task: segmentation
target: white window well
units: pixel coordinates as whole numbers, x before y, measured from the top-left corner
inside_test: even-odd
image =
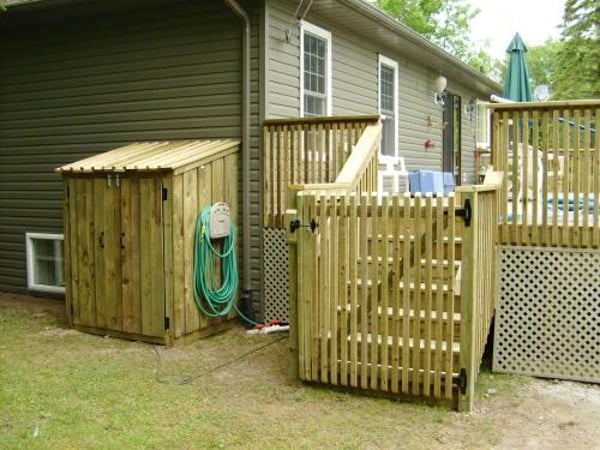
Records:
[[[62,234],[32,233],[25,233],[26,244],[27,274],[28,289],[45,292],[56,293],[65,293],[64,280],[64,239]]]

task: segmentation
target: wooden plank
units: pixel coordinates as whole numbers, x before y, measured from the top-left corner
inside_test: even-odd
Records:
[[[109,195],[110,189],[107,185],[106,179],[98,177],[86,181],[92,184],[93,188],[93,196],[94,208],[92,222],[84,225],[89,228],[92,234],[94,243],[94,274],[95,280],[93,288],[94,291],[93,296],[90,300],[94,305],[96,309],[95,314],[95,323],[87,324],[108,330],[110,317],[107,314],[107,303],[111,300],[107,298],[106,287],[106,237],[105,216],[111,212],[111,210],[105,210],[105,196]],[[83,216],[79,219],[85,220]],[[93,224],[93,228],[89,226]]]
[[[339,345],[338,336],[339,328],[337,311],[339,306],[347,303],[340,303],[340,295],[342,291],[347,291],[347,284],[338,276],[342,271],[342,264],[340,259],[339,244],[341,237],[339,233],[340,220],[335,208],[329,207],[328,215],[331,216],[330,223],[330,234],[329,245],[330,263],[328,264],[329,270],[329,279],[331,280],[330,293],[329,328],[331,335],[331,339],[329,352],[330,382],[334,385],[338,385],[339,367]],[[335,205],[338,200],[335,196],[329,196],[328,201],[328,205]]]
[[[356,195],[350,195],[350,205],[349,215],[350,219],[349,234],[349,261],[350,297],[350,360],[351,364],[350,369],[350,385],[353,387],[358,387],[358,371],[357,367],[358,359],[358,341],[357,336],[359,331],[358,326],[358,312],[359,308],[358,287],[357,281],[359,276],[357,262],[359,258],[358,248],[359,244],[359,235],[360,237],[358,208]]]
[[[399,379],[399,369],[400,365],[399,354],[399,347],[400,327],[401,325],[399,312],[401,308],[401,293],[400,289],[392,289],[392,295],[391,302],[394,308],[393,317],[393,327],[390,334],[392,338],[393,345],[392,345],[390,362],[391,368],[391,392],[396,393],[400,392]],[[392,272],[392,286],[399,286],[402,260],[402,252],[400,236],[402,235],[402,231],[401,199],[399,195],[392,196],[392,231],[393,239],[392,264],[391,268]]]
[[[162,192],[162,184],[160,178],[155,177],[144,181],[149,185],[150,195],[146,201],[151,201],[151,237],[150,246],[152,251],[151,256],[152,281],[151,332],[153,336],[165,336],[165,315],[166,317],[165,304],[164,266],[163,249]]]
[[[152,235],[152,197],[151,185],[144,179],[137,180],[140,186],[140,216],[138,232],[140,237],[140,273],[142,306],[141,327],[143,335],[152,336],[154,318],[153,317],[153,282],[152,278],[153,274],[152,267],[153,262]]]
[[[330,274],[329,269],[332,262],[330,258],[330,223],[327,214],[327,205],[328,199],[325,195],[321,195],[318,200],[320,208],[320,213],[318,219],[319,226],[318,267],[319,274],[318,277],[319,282],[317,304],[320,348],[318,350],[320,358],[320,381],[326,384],[329,380],[329,337],[332,331],[329,327],[330,322],[329,315],[331,308],[329,304],[332,301],[330,289]]]
[[[404,239],[402,245],[403,254],[402,261],[402,275],[403,281],[402,302],[402,306],[404,313],[402,319],[402,338],[403,342],[408,342],[411,337],[411,323],[408,311],[410,310],[410,280],[409,276],[410,272],[411,248],[411,244],[410,240]],[[409,348],[405,346],[401,348],[402,352],[402,357],[400,363],[402,367],[402,374],[401,378],[402,386],[402,393],[409,394],[409,368],[413,367],[412,363],[409,359]],[[408,193],[405,192],[403,206],[402,236],[413,236],[414,230],[411,226],[411,199]]]
[[[384,342],[387,342],[389,335],[388,307],[390,302],[389,295],[388,281],[391,274],[389,266],[389,244],[383,240],[379,240],[379,253],[383,261],[379,278],[384,281],[380,303],[381,307],[386,312],[382,319],[380,333]],[[376,231],[383,236],[389,236],[390,232],[389,222],[391,214],[390,207],[390,197],[386,195],[382,200],[382,214],[378,217],[379,223]],[[389,370],[384,370],[380,376],[380,383],[379,388],[384,392],[389,389]],[[387,346],[382,346],[380,350],[381,354],[380,361],[383,366],[389,367],[389,350]],[[396,287],[395,291],[399,291]]]
[[[304,234],[296,230],[294,233],[297,240],[296,250],[297,256],[295,265],[297,269],[297,276],[295,281],[297,288],[296,302],[297,313],[296,311],[297,333],[298,357],[298,377],[302,380],[307,380],[306,356],[307,348],[307,331],[306,327],[307,315],[307,310],[306,306],[308,293],[308,288],[305,282],[306,278],[305,270],[308,257],[308,249]],[[303,220],[305,211],[304,198],[302,194],[295,197],[298,215],[297,220]]]
[[[423,395],[427,397],[431,395],[431,387],[432,381],[430,378],[430,371],[432,367],[431,360],[431,349],[430,345],[433,340],[431,325],[431,313],[433,305],[432,299],[433,293],[432,289],[433,279],[433,270],[431,262],[433,258],[432,254],[433,248],[433,238],[441,238],[441,236],[434,236],[433,209],[432,194],[427,194],[425,201],[425,247],[424,252],[425,260],[428,262],[425,267],[424,280],[426,287],[423,309],[425,312],[425,327],[423,337],[426,344],[423,365],[419,368],[425,370],[425,376],[423,386]]]
[[[341,196],[339,200],[340,202],[340,218],[338,240],[339,244],[338,249],[339,266],[338,285],[338,293],[340,300],[340,306],[350,304],[349,297],[349,290],[346,286],[351,286],[352,279],[349,273],[350,269],[349,253],[352,242],[349,237],[350,229],[350,221],[347,211],[348,196]],[[349,363],[348,344],[348,339],[341,339],[339,343],[340,373],[340,381],[343,386],[349,385],[348,372]],[[348,323],[349,319],[348,308],[341,307],[339,326],[341,336],[348,336]],[[356,277],[353,282],[356,283]]]
[[[311,250],[309,279],[311,283],[311,289],[309,309],[308,325],[310,328],[310,371],[311,375],[310,379],[313,381],[319,381],[319,311],[320,289],[318,282],[319,254],[319,243],[316,235],[310,232],[309,245]],[[317,200],[315,195],[309,195],[305,219],[307,224],[312,219],[317,217],[316,204]],[[309,230],[303,230],[306,234]]]
[[[123,331],[122,293],[121,240],[121,216],[120,193],[120,182],[115,178],[104,192],[104,214],[105,246],[104,250],[105,258],[105,299],[99,299],[98,303],[102,303],[106,307],[105,311],[109,329]]]
[[[77,210],[77,219],[78,223],[77,236],[78,247],[77,260],[78,275],[77,280],[78,292],[76,304],[77,316],[76,324],[92,326],[96,326],[96,319],[94,285],[94,245],[92,232],[93,221],[92,198],[93,192],[90,188],[93,183],[88,179],[83,179],[79,178],[76,182]]]
[[[174,277],[173,268],[175,256],[173,246],[173,232],[172,221],[173,217],[172,202],[172,175],[163,176],[161,188],[166,195],[162,198],[163,218],[163,242],[164,264],[163,271],[164,275],[165,295],[165,315],[169,320],[170,329],[166,331],[166,337],[171,343],[173,340],[173,329],[175,326],[174,313],[176,300],[174,296]]]
[[[361,384],[361,388],[365,389],[368,388],[368,345],[367,336],[369,332],[368,322],[369,290],[367,283],[368,278],[367,265],[362,263],[359,267],[359,278],[362,282],[362,286],[359,293],[359,305],[361,313],[359,327],[362,338],[360,342],[360,361],[362,362],[360,376]],[[367,211],[368,203],[366,195],[361,195],[359,209],[360,218],[359,227],[359,257],[362,261],[367,257],[369,233],[369,223],[367,219]]]
[[[456,268],[456,221],[457,219],[455,214],[456,210],[455,197],[451,195],[448,200],[448,237],[447,241],[448,249],[448,267]],[[447,374],[444,383],[445,388],[443,396],[447,399],[452,399],[453,395],[452,386],[452,380],[450,375],[455,370],[459,373],[459,367],[453,367],[453,358],[446,358],[447,365],[441,370]],[[454,327],[448,324],[445,328],[447,331],[445,337],[446,342],[455,342],[454,331]],[[450,296],[447,310],[452,316],[456,311],[454,300],[454,296]],[[451,293],[456,291],[454,276],[450,277],[448,281]],[[465,256],[461,256],[461,286],[462,284],[462,269],[463,265],[462,260]],[[461,303],[463,301],[461,297]]]
[[[183,259],[183,277],[184,281],[183,288],[183,296],[182,300],[185,317],[184,333],[188,334],[200,329],[206,328],[211,322],[199,312],[194,299],[194,247],[196,230],[200,209],[210,205],[199,198],[199,189],[203,189],[198,184],[205,184],[207,180],[199,177],[199,172],[202,176],[208,167],[212,167],[212,163],[196,170],[189,171],[182,174],[183,180],[183,210],[182,214],[183,226],[183,241],[182,246],[183,252],[180,257]]]
[[[371,282],[372,288],[368,290],[370,309],[368,313],[370,317],[370,326],[365,327],[369,333],[376,335],[380,334],[378,317],[377,313],[380,301],[379,294],[379,283],[387,281],[387,274],[379,274],[379,264],[370,264],[372,265],[360,264],[367,267],[367,280]],[[370,351],[370,364],[371,370],[369,375],[370,381],[370,389],[377,390],[379,386],[377,374],[375,368],[379,363],[379,347],[377,342],[372,341]],[[379,223],[381,217],[377,214],[373,214],[368,219],[368,233],[376,236],[381,233]],[[380,254],[380,248],[382,239],[370,246],[370,252],[361,253],[361,258],[365,258],[370,257],[374,260],[378,260]],[[373,195],[365,195],[361,197],[369,204],[377,204],[377,197]],[[362,278],[363,283],[366,278]],[[386,286],[384,290],[388,290]],[[384,245],[387,246],[387,241]],[[367,288],[363,287],[364,291]]]
[[[443,333],[445,324],[446,328],[453,326],[451,320],[444,322],[443,317],[444,313],[443,298],[443,290],[436,290],[435,307],[432,307],[435,317],[442,319],[436,321],[433,333],[433,339],[437,341],[442,341],[446,339]],[[442,371],[443,373],[441,347],[436,349],[433,361],[434,378],[433,383],[433,396],[437,398],[442,398],[441,385],[442,387]],[[444,216],[443,203],[442,198],[438,196],[436,204],[436,224],[435,235],[437,240],[443,239],[444,230],[443,225]],[[435,257],[436,259],[436,278],[441,281],[444,277],[444,264],[443,245],[437,245]],[[449,272],[451,278],[454,278],[452,267],[448,261],[447,264],[451,269]],[[449,317],[451,319],[452,315],[450,311]]]
[[[419,260],[422,253],[422,235],[424,228],[422,217],[423,200],[421,196],[417,194],[415,198],[414,231],[416,237],[414,243],[411,256],[412,260]],[[412,319],[410,329],[410,339],[419,340],[421,339],[420,327],[418,321]],[[414,370],[413,375],[423,368],[422,367],[423,362],[421,361],[419,352],[414,352],[411,366]],[[412,395],[421,395],[418,379],[413,378],[412,383]],[[421,294],[414,295],[414,310],[422,310]],[[422,282],[421,270],[415,270],[414,285],[419,286]]]
[[[139,264],[140,260],[140,246],[148,243],[141,242],[138,230],[139,226],[140,190],[139,181],[124,177],[121,181],[121,229],[124,234],[124,242],[126,251],[122,252],[122,291],[123,331],[129,333],[142,334],[142,306],[141,301]]]
[[[183,176],[179,175],[172,178],[172,187],[169,193],[172,215],[171,239],[173,251],[173,275],[172,279],[173,285],[173,310],[172,325],[171,329],[173,337],[176,339],[184,335],[185,331],[185,305],[184,301],[185,297],[184,288],[185,277],[184,272],[185,268],[183,256],[184,254],[184,229],[183,206]]]
[[[596,206],[593,223],[592,247],[596,248],[600,247],[600,169],[600,138],[598,135],[598,124],[600,124],[600,108],[595,108],[594,122],[596,125],[595,148],[594,153],[593,186],[595,206]]]

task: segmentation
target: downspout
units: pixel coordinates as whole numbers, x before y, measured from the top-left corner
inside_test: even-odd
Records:
[[[225,5],[244,22],[242,68],[242,225],[243,229],[242,238],[243,268],[242,306],[248,309],[244,312],[250,312],[251,304],[250,271],[250,250],[249,241],[250,219],[250,153],[249,149],[250,133],[250,43],[251,38],[250,33],[250,19],[247,13],[239,4],[236,0],[224,0]]]

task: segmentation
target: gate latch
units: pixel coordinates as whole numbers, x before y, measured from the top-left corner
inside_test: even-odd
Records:
[[[318,226],[318,223],[313,218],[310,223],[311,224],[304,225],[303,226],[297,218],[296,220],[292,220],[290,223],[290,232],[293,233],[297,230],[302,227],[309,228],[313,234],[315,230]]]
[[[460,208],[456,210],[455,215],[459,217],[463,217],[465,224],[466,227],[469,227],[471,223],[472,217],[472,209],[470,199],[465,199],[465,202],[463,208]]]

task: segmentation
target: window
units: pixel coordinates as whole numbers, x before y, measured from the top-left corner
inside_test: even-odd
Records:
[[[29,289],[47,292],[60,293],[64,293],[64,274],[63,269],[64,265],[63,234],[57,234],[31,233],[26,233],[27,280]]]
[[[397,151],[398,106],[398,64],[394,61],[384,56],[380,55],[379,60],[379,111],[382,116],[381,160],[394,159],[398,156]]]
[[[302,22],[301,29],[302,33],[301,46],[301,116],[305,117],[312,116],[322,116],[331,114],[331,33],[306,22]]]
[[[477,127],[476,134],[477,147],[490,148],[490,129],[491,113],[488,107],[490,103],[486,102],[477,101],[476,112]]]

